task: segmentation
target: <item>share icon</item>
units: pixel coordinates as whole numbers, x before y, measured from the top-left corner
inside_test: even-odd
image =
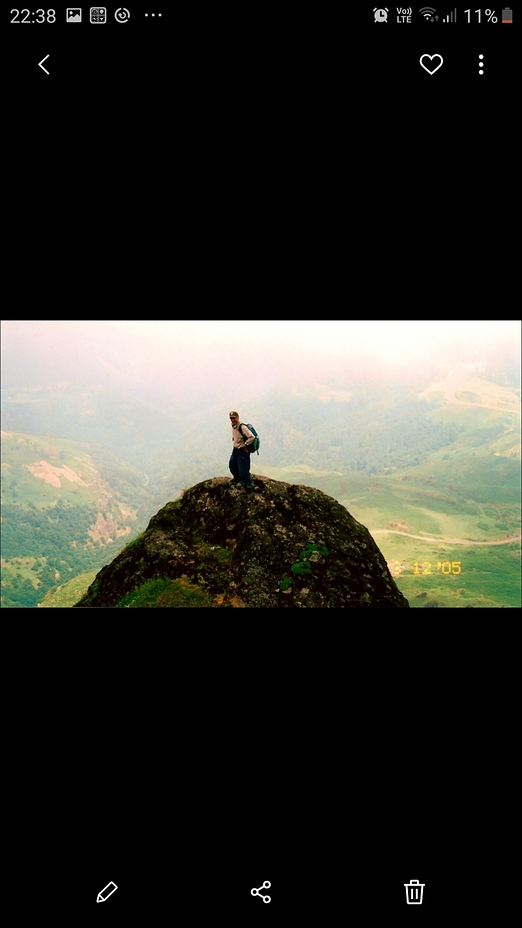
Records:
[[[261,887],[257,889],[252,887],[251,891],[251,895],[255,896],[260,895],[264,903],[268,903],[271,901],[270,896],[266,895],[266,896],[261,895],[259,891],[261,888],[266,889],[270,888],[271,884],[269,881],[265,881]]]

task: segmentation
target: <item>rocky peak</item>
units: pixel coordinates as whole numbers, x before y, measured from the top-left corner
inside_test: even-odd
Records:
[[[147,605],[190,605],[272,607],[334,607],[371,606],[408,608],[409,604],[397,588],[381,552],[367,529],[353,518],[344,506],[318,489],[253,475],[254,492],[248,493],[224,477],[217,477],[197,484],[184,492],[181,498],[164,506],[151,520],[145,532],[100,571],[78,606],[112,607],[139,604],[131,597],[147,584],[152,596]],[[154,588],[162,592],[154,599]]]

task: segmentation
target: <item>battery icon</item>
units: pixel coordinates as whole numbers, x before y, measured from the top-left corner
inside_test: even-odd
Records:
[[[507,8],[502,10],[502,23],[512,23],[513,21],[513,13],[511,9]]]

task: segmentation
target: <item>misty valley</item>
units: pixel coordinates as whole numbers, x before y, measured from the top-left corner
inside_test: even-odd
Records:
[[[445,369],[413,383],[372,383],[336,376],[335,381],[277,386],[242,404],[243,421],[253,422],[261,438],[260,454],[251,458],[252,473],[284,482],[314,487],[334,498],[368,529],[383,554],[397,586],[412,608],[519,607],[521,603],[520,562],[520,379],[518,367],[488,367],[448,361]],[[99,384],[62,383],[4,389],[2,398],[1,603],[3,607],[62,607],[76,604],[101,568],[141,534],[157,511],[197,483],[218,476],[229,477],[230,432],[227,407],[221,403],[205,406],[183,402],[141,403],[134,396]]]

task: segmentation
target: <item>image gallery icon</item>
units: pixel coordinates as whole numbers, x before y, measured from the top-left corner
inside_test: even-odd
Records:
[[[82,20],[82,12],[81,8],[66,8],[66,22],[80,23]]]
[[[407,904],[422,904],[423,898],[423,889],[426,884],[420,884],[418,880],[411,880],[409,884],[404,884],[406,891],[406,898]]]

